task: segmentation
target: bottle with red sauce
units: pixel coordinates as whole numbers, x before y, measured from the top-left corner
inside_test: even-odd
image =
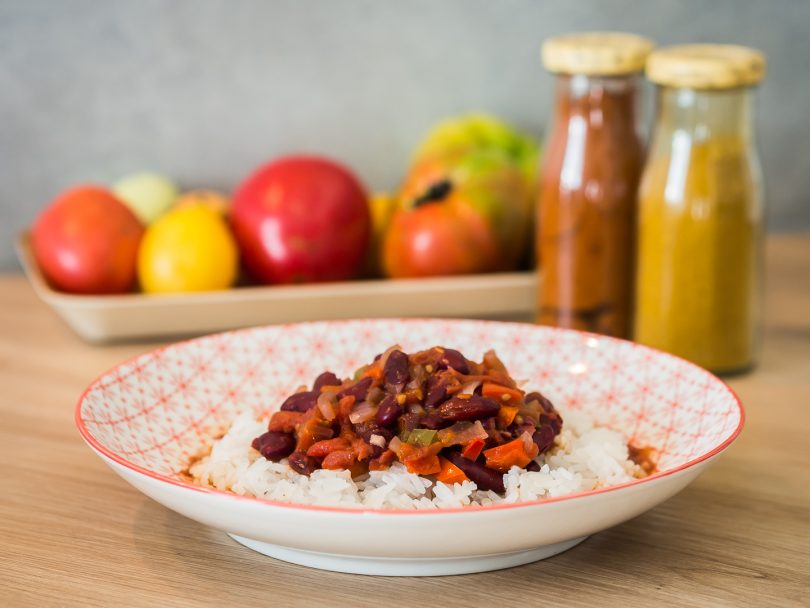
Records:
[[[646,58],[654,46],[650,40],[630,33],[575,33],[547,40],[542,47],[543,66],[556,75],[556,101],[541,167],[537,241],[539,265],[542,275],[538,297],[537,321],[543,324],[590,331],[618,337],[628,337],[631,329],[637,189],[644,160],[644,148],[638,130],[641,77]]]

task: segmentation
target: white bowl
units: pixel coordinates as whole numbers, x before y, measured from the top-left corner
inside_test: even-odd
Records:
[[[210,336],[165,347],[122,364],[99,377],[85,390],[76,408],[76,423],[84,440],[120,476],[154,500],[183,515],[226,532],[242,544],[272,557],[313,567],[352,573],[388,575],[445,575],[494,570],[539,560],[569,548],[590,535],[635,517],[683,489],[738,436],[743,424],[743,408],[732,390],[712,374],[676,357],[628,342],[580,332],[513,323],[474,321],[398,319],[307,323],[258,328]],[[601,423],[624,432],[628,439],[661,450],[658,473],[640,480],[568,496],[524,503],[423,511],[334,508],[265,501],[192,485],[180,474],[211,437],[245,409],[261,414],[300,384],[307,384],[325,368],[344,376],[395,342],[412,351],[439,344],[459,349],[469,357],[479,359],[485,350],[494,347],[513,375],[565,407],[586,410]]]

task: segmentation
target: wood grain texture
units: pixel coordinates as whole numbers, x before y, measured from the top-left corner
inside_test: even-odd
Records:
[[[810,600],[810,299],[810,236],[781,236],[769,241],[766,329],[760,366],[752,373],[729,380],[747,407],[748,420],[741,438],[713,467],[682,493],[641,517],[595,536],[566,553],[542,562],[503,571],[453,577],[396,579],[328,573],[275,561],[238,545],[222,533],[204,527],[154,503],[123,482],[83,445],[73,425],[73,408],[78,395],[94,376],[125,358],[154,347],[150,344],[92,347],[81,342],[37,299],[21,275],[0,276],[0,460],[4,469],[0,507],[0,606],[150,606],[179,607],[220,605],[327,606],[441,606],[448,608],[482,605],[651,606],[806,606]]]

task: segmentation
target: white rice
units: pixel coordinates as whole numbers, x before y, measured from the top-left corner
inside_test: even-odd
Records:
[[[387,470],[370,472],[367,477],[353,480],[348,471],[317,470],[309,477],[293,472],[285,460],[275,463],[267,460],[251,448],[252,439],[266,431],[267,421],[256,421],[248,414],[240,415],[222,438],[213,442],[210,454],[193,464],[189,470],[196,483],[242,495],[292,503],[362,508],[431,509],[527,501],[560,496],[623,483],[643,475],[643,471],[629,459],[626,441],[620,432],[595,425],[589,417],[580,412],[562,411],[564,427],[551,450],[537,459],[541,471],[529,472],[515,466],[504,475],[505,495],[479,490],[472,481],[449,485],[410,473],[397,461]]]

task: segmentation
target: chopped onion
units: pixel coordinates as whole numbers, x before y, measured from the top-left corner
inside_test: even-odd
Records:
[[[475,390],[481,385],[481,381],[479,380],[477,381],[472,381],[464,384],[458,394],[465,395],[473,395]]]
[[[542,407],[537,400],[532,400],[531,402],[525,403],[519,406],[519,413],[526,418],[530,418],[534,421],[539,420],[540,413],[543,413]]]
[[[382,448],[386,448],[386,440],[382,435],[372,434],[369,439],[369,444]]]
[[[381,388],[377,387],[372,387],[367,393],[366,400],[378,406],[386,394]]]
[[[479,420],[474,423],[466,421],[460,421],[449,427],[438,432],[438,437],[444,446],[458,445],[463,445],[475,439],[481,439],[486,440],[489,436]]]
[[[317,397],[317,404],[318,408],[325,420],[331,422],[336,418],[337,393],[334,391],[324,391]]]
[[[349,420],[354,424],[366,422],[374,418],[377,412],[378,407],[367,401],[363,401],[355,406],[349,416]]]
[[[421,389],[428,376],[427,372],[424,366],[418,364],[411,367],[410,372],[410,381],[406,385],[405,389],[414,389],[419,388]]]
[[[533,447],[535,445],[532,436],[528,432],[524,431],[519,437],[523,443],[525,452],[528,454],[532,453]]]
[[[399,437],[395,436],[389,441],[388,448],[398,454],[401,446],[402,442]]]

